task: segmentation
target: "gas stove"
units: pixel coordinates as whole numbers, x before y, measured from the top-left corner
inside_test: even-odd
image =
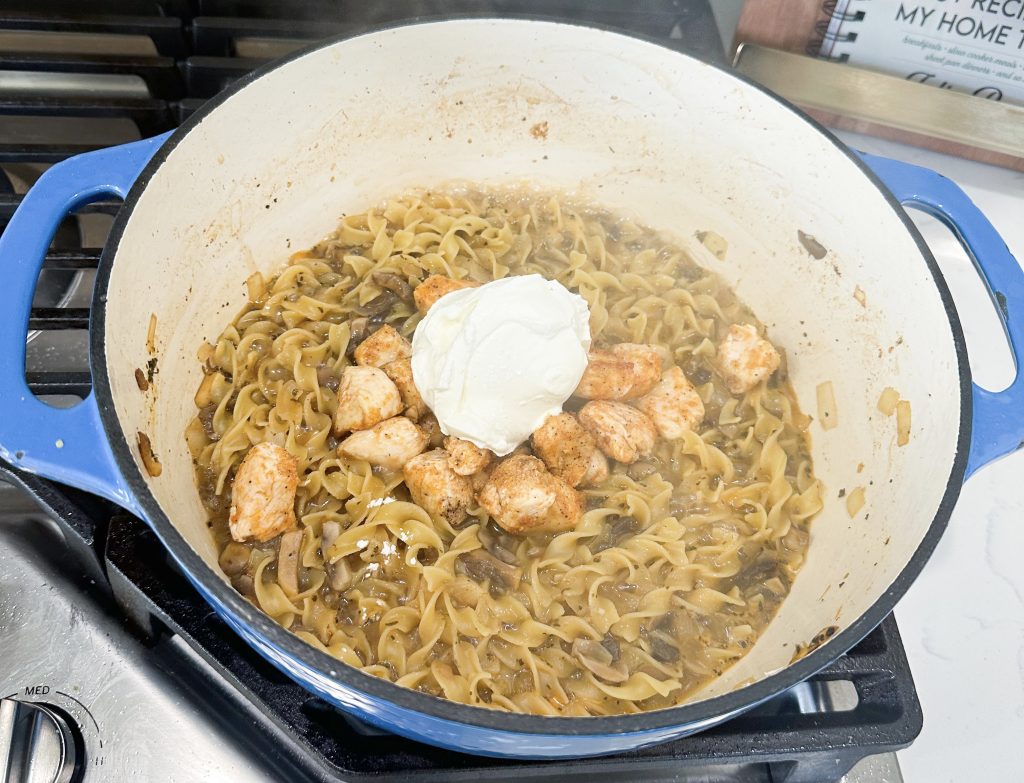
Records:
[[[301,689],[263,661],[223,625],[171,563],[145,524],[100,500],[0,465],[0,647],[0,781],[357,781],[562,780],[837,781],[902,780],[893,751],[911,744],[922,726],[921,710],[895,621],[891,616],[856,648],[807,682],[735,720],[687,739],[614,757],[579,761],[522,763],[472,757],[421,745],[362,725]],[[40,0],[0,12],[0,226],[12,214],[24,192],[47,165],[87,149],[125,142],[172,128],[233,79],[320,36],[356,31],[365,25],[418,15],[475,12],[553,15],[643,34],[721,62],[722,50],[709,3],[653,0],[634,2],[409,2],[340,10],[331,3],[273,3],[260,0],[175,0],[77,3]],[[73,403],[90,392],[85,333],[94,271],[117,201],[98,201],[82,208],[60,226],[47,257],[32,311],[26,368],[32,390],[57,407]]]

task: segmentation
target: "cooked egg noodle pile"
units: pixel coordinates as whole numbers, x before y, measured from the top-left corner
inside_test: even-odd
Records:
[[[195,460],[199,487],[233,584],[262,610],[311,644],[370,674],[458,702],[535,714],[584,716],[637,712],[679,704],[746,653],[782,602],[805,556],[809,521],[822,505],[804,435],[807,424],[781,372],[742,397],[731,396],[711,368],[716,342],[732,322],[757,322],[721,280],[650,230],[598,210],[572,210],[553,199],[518,192],[418,193],[341,221],[336,233],[307,253],[298,253],[218,338],[199,352],[208,374],[187,438]],[[483,282],[514,274],[539,273],[580,293],[589,304],[595,345],[627,341],[657,345],[668,367],[677,363],[697,387],[708,413],[703,429],[674,442],[659,440],[655,455],[631,466],[616,465],[605,485],[586,490],[587,510],[575,530],[552,536],[513,537],[501,534],[480,508],[457,530],[412,503],[400,476],[337,455],[331,424],[352,333],[386,321],[410,338],[420,317],[411,303],[381,287],[391,273],[413,285],[430,273]],[[232,475],[249,447],[263,440],[283,446],[297,458],[300,478],[296,510],[302,532],[298,593],[290,594],[278,579],[278,542],[231,544],[227,523]],[[464,556],[484,546],[523,573],[512,591],[497,576],[466,568]]]

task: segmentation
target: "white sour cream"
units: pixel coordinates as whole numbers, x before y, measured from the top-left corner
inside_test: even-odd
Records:
[[[476,288],[455,291],[436,301],[414,332],[412,363],[414,381],[421,395],[436,416],[443,432],[469,441],[500,456],[508,455],[551,415],[556,414],[575,389],[585,369],[590,345],[589,310],[586,301],[557,283],[535,274],[501,279]]]

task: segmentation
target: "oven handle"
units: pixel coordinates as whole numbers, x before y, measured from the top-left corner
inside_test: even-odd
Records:
[[[155,137],[82,154],[59,162],[44,172],[25,196],[0,237],[0,310],[5,318],[0,337],[0,457],[17,468],[97,494],[137,513],[138,506],[117,466],[105,434],[94,392],[71,408],[55,408],[37,399],[27,386],[25,375],[26,337],[33,296],[46,252],[61,221],[73,210],[106,196],[124,198],[142,170],[170,133]]]
[[[1024,349],[1024,272],[992,224],[957,184],[930,169],[860,152],[862,158],[901,203],[932,215],[944,223],[960,241],[986,286],[1008,338],[1015,365],[1015,379],[1006,389],[994,392],[973,384],[972,430],[967,472],[968,477],[985,465],[1024,446],[1024,374],[1021,370],[1021,356]]]

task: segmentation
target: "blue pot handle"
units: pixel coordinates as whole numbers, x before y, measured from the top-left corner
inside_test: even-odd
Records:
[[[1024,348],[1024,273],[998,233],[985,216],[954,182],[929,169],[877,156],[861,153],[864,160],[901,203],[914,207],[934,216],[948,226],[964,247],[985,283],[1008,336],[1016,370],[1014,381],[1004,391],[992,392],[973,384],[972,436],[967,471],[967,476],[992,461],[1013,452],[1024,445],[1024,375],[1021,371],[1021,352]]]
[[[47,249],[61,221],[68,213],[87,203],[112,195],[124,198],[141,171],[170,134],[83,154],[63,161],[49,168],[26,194],[0,238],[0,309],[4,319],[0,334],[0,457],[14,466],[104,497],[137,513],[137,505],[117,467],[105,435],[94,393],[71,408],[57,409],[38,400],[27,387],[25,376],[26,334],[35,287]]]

